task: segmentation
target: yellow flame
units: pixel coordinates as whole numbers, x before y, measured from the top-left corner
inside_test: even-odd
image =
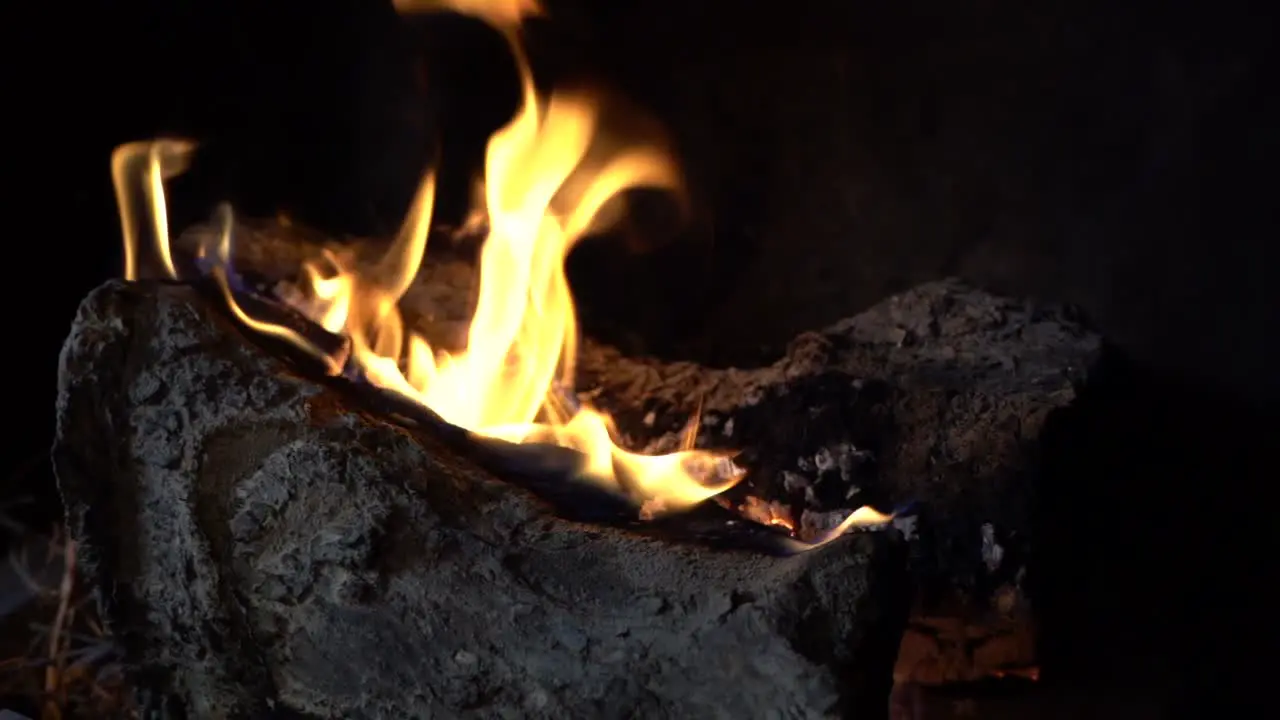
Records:
[[[610,418],[561,394],[573,388],[578,326],[563,262],[575,243],[591,230],[610,199],[636,186],[677,188],[681,179],[675,163],[657,147],[639,143],[602,152],[596,140],[601,110],[598,98],[587,91],[559,92],[540,99],[517,32],[521,20],[541,11],[531,0],[397,0],[402,11],[445,10],[477,16],[501,31],[513,50],[522,87],[522,102],[513,119],[491,137],[486,153],[482,203],[489,233],[481,249],[478,299],[464,349],[453,354],[434,349],[422,335],[404,326],[398,305],[419,272],[426,249],[435,196],[435,173],[426,173],[399,236],[372,268],[327,250],[320,261],[306,264],[289,300],[300,311],[327,330],[350,338],[350,359],[372,383],[427,406],[448,421],[480,435],[515,442],[555,443],[581,452],[584,474],[645,506],[669,511],[691,506],[732,486],[742,474],[722,453],[693,450],[691,441],[678,453],[652,457],[626,451],[613,442]],[[163,182],[183,170],[195,145],[187,141],[166,140],[122,146],[112,160],[126,246],[126,279],[138,277],[139,212],[149,212],[162,271],[177,278],[169,247]],[[214,244],[200,249],[234,314],[245,326],[296,345],[326,362],[331,373],[341,372],[340,359],[328,357],[295,331],[254,318],[237,304],[228,279],[231,250],[231,210],[219,208],[220,233]]]
[[[516,30],[525,18],[543,14],[537,0],[394,0],[393,4],[396,10],[403,14],[441,12],[450,12],[471,16],[486,22],[500,31],[507,32]]]
[[[147,142],[143,141],[128,143],[118,147],[113,153],[111,162],[113,182],[124,236],[125,256],[124,276],[126,280],[138,279],[138,250],[141,246],[138,214],[147,214],[152,221],[153,242],[163,271],[171,277],[176,277],[176,272],[170,253],[164,181],[179,175],[187,169],[196,147],[192,141],[181,139],[160,139]],[[140,207],[139,196],[135,184],[141,186],[141,199],[145,200],[145,207]]]
[[[489,231],[480,253],[478,298],[464,349],[453,354],[432,347],[420,333],[405,327],[398,305],[415,280],[425,256],[435,197],[435,172],[426,172],[397,238],[376,264],[358,263],[354,256],[325,250],[320,261],[307,263],[286,300],[317,324],[350,340],[350,359],[330,357],[292,329],[256,319],[239,306],[229,284],[232,218],[229,206],[218,207],[219,235],[199,251],[235,316],[248,327],[290,343],[317,357],[336,375],[349,360],[375,385],[428,407],[448,421],[479,435],[519,443],[551,443],[577,450],[583,458],[583,472],[598,483],[630,497],[645,516],[687,508],[732,487],[743,475],[725,453],[693,449],[698,418],[685,429],[680,451],[662,456],[641,455],[616,446],[609,417],[571,398],[579,327],[563,264],[572,247],[604,219],[610,200],[637,186],[678,189],[681,177],[674,162],[656,143],[634,142],[628,145],[600,141],[600,97],[587,91],[555,92],[545,99],[538,95],[518,32],[520,21],[541,11],[533,0],[395,0],[401,11],[445,10],[478,16],[500,31],[512,47],[520,77],[523,100],[513,119],[491,137],[486,153],[481,199]],[[188,140],[167,139],[123,145],[113,154],[112,167],[125,243],[125,278],[139,277],[139,214],[149,214],[160,270],[171,278],[179,277],[170,250],[163,182],[184,171],[196,146]],[[851,516],[846,526],[870,520],[862,509]]]
[[[829,543],[839,538],[851,530],[857,529],[866,530],[882,528],[894,520],[895,515],[882,513],[869,506],[863,506],[855,510],[836,527],[811,541],[807,542],[789,537],[784,545],[793,552],[801,552],[813,549]]]

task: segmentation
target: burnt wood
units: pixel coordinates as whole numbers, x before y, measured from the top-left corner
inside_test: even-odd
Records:
[[[652,450],[675,448],[690,414],[702,408],[698,447],[740,450],[734,461],[749,469],[746,479],[723,496],[740,507],[756,498],[785,507],[802,536],[817,536],[862,503],[903,513],[897,521],[911,536],[911,573],[916,591],[911,624],[903,639],[896,672],[898,681],[929,684],[975,680],[999,673],[1032,670],[1036,664],[1034,555],[1042,545],[1035,511],[1050,458],[1042,441],[1055,418],[1069,418],[1077,395],[1100,365],[1102,344],[1069,307],[1000,298],[953,280],[925,284],[894,296],[852,318],[794,339],[785,355],[767,368],[722,369],[628,357],[612,349],[586,343],[580,362],[579,389],[597,405],[611,412],[628,444]]]
[[[83,302],[62,355],[54,462],[84,569],[99,588],[105,616],[129,653],[148,713],[171,717],[308,718],[748,716],[822,717],[883,715],[906,602],[903,545],[884,532],[851,535],[815,551],[783,557],[744,548],[718,549],[692,538],[564,519],[552,504],[464,459],[426,422],[393,423],[393,414],[370,411],[341,391],[308,378],[281,356],[263,350],[198,290],[178,284],[111,282]]]
[[[993,671],[1034,664],[1030,559],[1038,547],[1035,509],[1046,460],[1042,439],[1053,418],[1069,418],[1075,401],[1100,366],[1103,343],[1071,306],[996,296],[957,280],[917,285],[831,327],[799,335],[772,365],[752,368],[718,368],[632,356],[584,338],[579,349],[578,397],[612,413],[625,445],[655,451],[674,449],[690,417],[702,409],[698,446],[736,450],[747,480],[724,497],[738,507],[750,496],[784,505],[803,534],[814,535],[862,504],[905,512],[900,525],[911,532],[911,570],[916,592],[913,626],[930,630],[907,634],[898,674],[929,682],[975,679]],[[417,283],[400,304],[408,322],[440,347],[461,346],[474,299],[475,269],[445,241],[431,247]],[[237,227],[236,267],[264,277],[291,277],[324,240],[300,227],[258,223]],[[182,247],[195,247],[210,231],[196,226],[179,240]]]

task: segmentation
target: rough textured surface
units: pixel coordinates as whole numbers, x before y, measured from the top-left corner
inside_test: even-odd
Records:
[[[62,355],[54,459],[71,526],[81,541],[87,571],[101,587],[107,615],[132,655],[151,706],[175,717],[262,717],[269,711],[321,718],[488,717],[809,717],[883,714],[902,613],[902,557],[889,535],[859,533],[809,553],[781,558],[666,541],[615,527],[582,525],[557,518],[545,503],[461,460],[428,432],[394,426],[358,409],[353,400],[292,373],[284,363],[250,343],[189,286],[109,283],[84,301]]]
[[[954,579],[978,577],[990,558],[983,555],[984,523],[994,525],[986,542],[1030,533],[1030,497],[1034,489],[1035,443],[1051,411],[1068,406],[1100,353],[1100,339],[1082,328],[1067,311],[998,298],[954,281],[923,285],[889,299],[857,317],[795,339],[783,359],[768,367],[750,370],[705,368],[688,363],[665,363],[629,359],[609,349],[589,346],[581,361],[580,391],[614,414],[623,430],[640,441],[659,446],[673,442],[689,413],[702,405],[701,447],[741,448],[740,460],[753,471],[741,489],[771,499],[784,499],[794,511],[829,512],[865,502],[891,508],[914,502],[922,505],[921,533],[934,535],[937,567]]]
[[[745,482],[726,496],[739,506],[759,500],[791,520],[801,534],[817,535],[863,503],[885,508],[915,507],[904,529],[913,530],[913,573],[918,587],[917,608],[900,656],[899,675],[924,683],[974,679],[1000,669],[1023,668],[1036,660],[1025,572],[1035,541],[1033,530],[1041,435],[1051,414],[1070,405],[1101,357],[1101,337],[1087,330],[1069,307],[1001,298],[954,280],[921,285],[821,331],[800,335],[777,362],[764,368],[727,369],[633,357],[587,340],[582,343],[577,387],[581,398],[612,412],[627,445],[654,450],[673,449],[689,417],[702,408],[698,446],[740,450],[736,460],[750,471]],[[411,324],[425,330],[433,343],[457,347],[464,338],[473,296],[474,269],[456,253],[440,252],[426,264],[402,306]],[[293,277],[318,240],[301,230],[270,224],[238,227],[238,266],[267,278]],[[207,231],[196,227],[182,239],[190,249]]]
[[[885,509],[915,506],[907,520],[913,535],[913,575],[920,593],[899,658],[898,679],[924,683],[972,680],[1003,670],[1027,668],[1035,662],[1033,625],[1027,585],[1027,566],[1033,549],[1040,437],[1051,414],[1070,405],[1101,355],[1101,338],[1085,330],[1068,309],[1002,299],[953,281],[921,285],[827,329],[796,338],[783,358],[769,367],[742,371],[629,359],[609,349],[586,346],[579,388],[613,415],[635,445],[659,448],[673,446],[686,419],[701,404],[700,447],[742,449],[737,461],[751,470],[746,481],[729,494],[738,502],[761,498],[792,520],[801,535],[821,533],[864,502]]]

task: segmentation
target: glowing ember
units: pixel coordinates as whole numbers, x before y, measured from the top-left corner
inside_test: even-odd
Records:
[[[1022,668],[1013,668],[993,671],[992,675],[997,679],[1018,678],[1034,682],[1038,682],[1040,678],[1040,671],[1039,667],[1033,666]]]
[[[445,10],[477,16],[499,30],[510,44],[520,72],[523,100],[512,121],[491,137],[486,152],[483,197],[488,233],[479,258],[479,296],[464,349],[453,354],[430,346],[424,336],[403,325],[398,304],[415,279],[425,254],[435,195],[435,173],[427,172],[396,240],[372,267],[332,252],[304,267],[303,277],[281,295],[314,322],[351,340],[350,363],[373,384],[427,406],[446,420],[478,435],[518,443],[552,443],[581,452],[586,475],[605,487],[628,496],[648,515],[685,509],[733,486],[743,474],[723,453],[692,449],[697,423],[681,451],[661,456],[638,455],[616,446],[609,417],[577,403],[559,389],[573,387],[578,327],[563,262],[575,244],[599,225],[607,202],[634,187],[677,188],[681,179],[675,162],[655,145],[639,143],[602,150],[598,141],[599,98],[590,92],[555,92],[539,98],[518,31],[521,20],[541,10],[532,0],[396,0],[400,11]],[[196,146],[186,140],[162,140],[121,146],[112,159],[126,248],[125,279],[139,278],[139,215],[148,212],[163,275],[178,277],[170,252],[163,182],[184,171]],[[236,316],[249,328],[281,338],[323,360],[333,374],[348,369],[294,331],[253,318],[237,305],[230,288],[231,213],[221,207],[222,238],[200,252]],[[866,507],[851,516],[865,518]]]
[[[776,526],[784,528],[791,534],[795,534],[795,523],[792,518],[790,509],[782,503],[775,501],[766,501],[754,496],[746,496],[744,501],[737,509],[740,514],[761,524]]]

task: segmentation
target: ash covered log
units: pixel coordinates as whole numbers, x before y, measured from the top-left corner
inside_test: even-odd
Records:
[[[945,540],[932,562],[953,578],[985,576],[983,545],[1030,533],[1029,504],[1034,487],[1035,442],[1050,413],[1068,406],[1099,356],[1101,339],[1083,328],[1068,309],[998,298],[954,280],[921,285],[823,331],[804,334],[793,341],[786,355],[770,367],[742,370],[629,358],[610,348],[588,344],[580,359],[579,394],[612,413],[624,435],[635,445],[657,449],[677,443],[690,413],[702,407],[698,447],[740,449],[739,460],[751,471],[738,491],[781,502],[799,518],[806,511],[818,525],[822,514],[868,503],[883,507],[922,506],[920,532]]]
[[[1071,308],[999,298],[955,280],[923,284],[822,331],[799,336],[775,365],[746,371],[627,358],[611,349],[588,345],[580,361],[580,390],[613,415],[632,445],[658,449],[677,443],[684,421],[700,404],[703,412],[698,447],[742,449],[737,461],[750,470],[745,482],[725,495],[760,512],[790,516],[801,535],[819,533],[862,503],[892,509],[911,506],[913,577],[920,592],[899,659],[899,679],[929,683],[970,680],[1001,672],[1034,671],[1034,642],[1025,575],[1035,542],[1033,511],[1040,457],[1038,441],[1052,413],[1068,408],[1101,356],[1101,338],[1084,328]]]
[[[106,616],[126,645],[151,709],[176,717],[758,717],[882,716],[903,615],[903,555],[888,534],[857,534],[791,558],[713,549],[623,528],[566,521],[530,493],[483,472],[426,429],[401,427],[366,409],[355,395],[307,379],[250,341],[202,295],[182,285],[108,283],[84,301],[62,354],[54,463],[85,568],[100,588]]]
[[[954,280],[919,285],[832,327],[798,337],[781,360],[765,368],[727,369],[633,357],[583,339],[578,366],[580,396],[613,414],[625,442],[635,449],[666,450],[676,445],[690,415],[702,408],[699,447],[737,449],[748,478],[726,497],[764,520],[773,513],[789,517],[802,535],[818,533],[864,503],[887,509],[914,507],[902,521],[913,532],[912,553],[917,605],[899,658],[899,677],[930,683],[977,679],[996,672],[1025,671],[1036,661],[1026,574],[1035,543],[1032,513],[1041,458],[1039,440],[1052,414],[1068,408],[1100,359],[1102,339],[1083,325],[1071,307],[998,297]],[[444,253],[444,260],[430,258],[401,306],[408,321],[440,346],[459,346],[472,310],[474,271],[464,258]],[[245,240],[237,245],[236,264],[267,278],[294,277],[302,258],[315,255],[318,241],[303,229],[267,223],[236,228]],[[182,238],[183,247],[193,247],[210,232],[198,226]]]

